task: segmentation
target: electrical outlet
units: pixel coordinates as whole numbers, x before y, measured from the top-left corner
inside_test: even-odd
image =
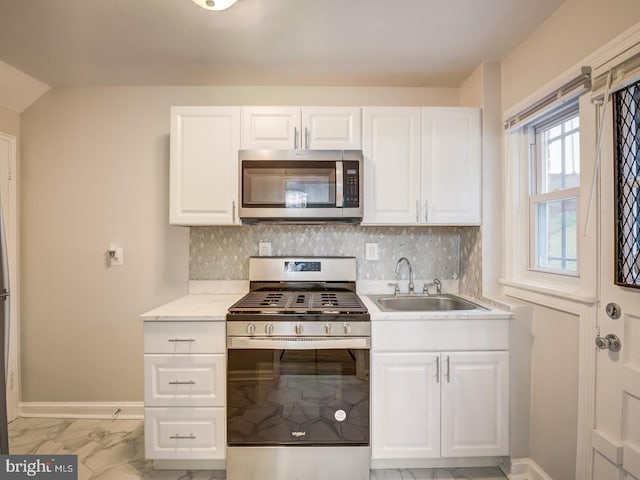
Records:
[[[365,246],[365,259],[369,261],[375,261],[379,260],[378,243],[366,243]]]
[[[272,254],[272,247],[271,242],[265,241],[260,241],[259,244],[259,253],[258,251],[259,256],[271,256]]]

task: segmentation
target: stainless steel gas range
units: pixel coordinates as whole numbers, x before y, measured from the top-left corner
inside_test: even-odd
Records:
[[[356,260],[350,257],[251,257],[249,270],[250,292],[230,308],[227,317],[228,374],[227,379],[227,480],[243,480],[367,480],[369,476],[369,370],[370,324],[368,311],[355,292]]]

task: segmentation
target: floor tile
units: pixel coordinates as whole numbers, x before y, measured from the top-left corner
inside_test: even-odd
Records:
[[[195,471],[153,470],[153,462],[144,459],[144,437],[143,422],[138,420],[42,419],[38,418],[19,418],[9,425],[10,452],[14,454],[78,454],[78,480],[224,480],[224,471]],[[371,472],[370,480],[505,480],[506,478],[498,468],[453,468],[451,469],[395,469],[375,470]]]

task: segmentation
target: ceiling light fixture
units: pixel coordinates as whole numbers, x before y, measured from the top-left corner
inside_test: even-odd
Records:
[[[238,0],[191,0],[199,6],[205,9],[215,11],[219,11],[224,10],[232,6]]]

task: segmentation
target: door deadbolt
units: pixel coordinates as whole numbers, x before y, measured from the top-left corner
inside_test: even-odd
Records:
[[[616,319],[620,318],[621,314],[621,309],[619,305],[615,303],[611,302],[606,305],[605,310],[608,316],[612,319]]]
[[[602,338],[599,334],[595,339],[595,343],[597,347],[602,350],[607,349],[613,352],[619,352],[621,349],[621,340],[617,335],[613,334],[609,334]]]

